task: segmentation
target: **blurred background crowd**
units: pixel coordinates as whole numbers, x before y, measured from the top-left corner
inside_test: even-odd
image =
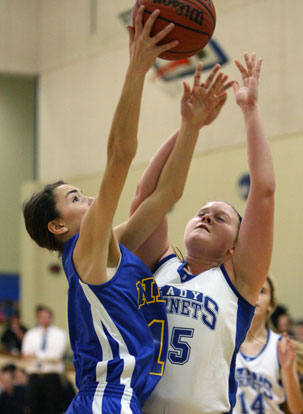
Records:
[[[64,413],[76,392],[74,381],[74,370],[66,332],[54,324],[54,315],[53,310],[46,306],[40,305],[33,309],[36,319],[36,326],[28,327],[22,321],[22,316],[19,311],[18,302],[4,300],[0,302],[0,398],[0,414],[18,414],[35,413],[55,414]],[[281,333],[285,332],[295,341],[303,343],[303,319],[293,319],[286,305],[280,303],[270,317],[273,330]],[[41,412],[41,403],[44,408]]]
[[[17,302],[5,300],[0,303],[1,327],[0,380],[0,414],[19,414],[34,413],[55,414],[64,413],[75,394],[74,377],[74,371],[68,346],[68,339],[65,331],[54,324],[53,310],[41,304],[35,308],[36,325],[32,327],[25,326],[20,315]]]

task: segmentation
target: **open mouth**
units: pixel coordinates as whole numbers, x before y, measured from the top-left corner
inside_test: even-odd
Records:
[[[208,232],[209,234],[210,232],[207,226],[203,224],[202,224],[197,227],[200,229],[202,229]]]

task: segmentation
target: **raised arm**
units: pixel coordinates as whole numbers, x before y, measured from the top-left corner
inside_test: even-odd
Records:
[[[107,162],[104,175],[96,198],[84,217],[81,226],[80,235],[74,251],[74,261],[79,274],[83,281],[93,284],[98,284],[107,280],[106,266],[114,266],[118,264],[120,253],[117,243],[112,232],[112,222],[131,162],[136,153],[138,124],[143,87],[145,76],[157,56],[164,51],[175,46],[177,42],[173,42],[160,46],[156,46],[174,26],[169,25],[154,37],[150,36],[151,28],[159,13],[158,9],[150,16],[144,27],[142,23],[143,7],[141,7],[136,17],[135,28],[128,27],[130,39],[130,60],[121,96],[113,120],[109,136],[107,148]]]
[[[201,81],[202,64],[199,64],[196,71],[192,91],[187,83],[184,83],[184,91],[181,103],[181,127],[159,150],[144,174],[137,191],[132,207],[133,214],[128,221],[120,234],[121,242],[141,257],[150,268],[169,248],[165,218],[166,214],[177,200],[181,197],[195,146],[201,127],[214,119],[226,100],[226,94],[225,90],[231,85],[226,83],[227,76],[222,73],[218,74],[219,64],[214,68],[205,83]],[[155,231],[147,241],[146,239],[153,231]],[[154,186],[156,187],[154,192],[150,194]]]
[[[262,59],[255,59],[257,54],[253,53],[251,59],[246,51],[244,55],[246,68],[237,60],[235,62],[242,76],[243,85],[234,84],[234,91],[236,103],[240,106],[244,119],[247,137],[247,152],[250,177],[250,189],[243,218],[240,229],[238,241],[235,248],[233,258],[233,268],[229,268],[233,274],[234,283],[239,292],[251,303],[255,304],[269,270],[273,244],[274,204],[275,181],[273,165],[269,144],[265,132],[262,119],[258,105],[258,86]]]

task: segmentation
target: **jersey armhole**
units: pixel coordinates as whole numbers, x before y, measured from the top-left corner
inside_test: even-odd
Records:
[[[238,298],[241,303],[251,312],[254,312],[255,308],[255,306],[251,305],[237,290],[232,283],[225,268],[224,264],[223,263],[220,267],[226,281],[231,289]]]

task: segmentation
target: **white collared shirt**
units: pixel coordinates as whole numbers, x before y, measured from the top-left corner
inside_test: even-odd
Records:
[[[40,326],[33,328],[26,332],[22,342],[22,352],[23,356],[33,356],[36,358],[30,362],[27,367],[27,371],[29,374],[34,373],[63,373],[64,371],[63,356],[65,352],[67,344],[67,336],[65,331],[58,327],[52,325],[45,329]],[[45,349],[41,349],[44,333],[46,333],[46,340]]]

